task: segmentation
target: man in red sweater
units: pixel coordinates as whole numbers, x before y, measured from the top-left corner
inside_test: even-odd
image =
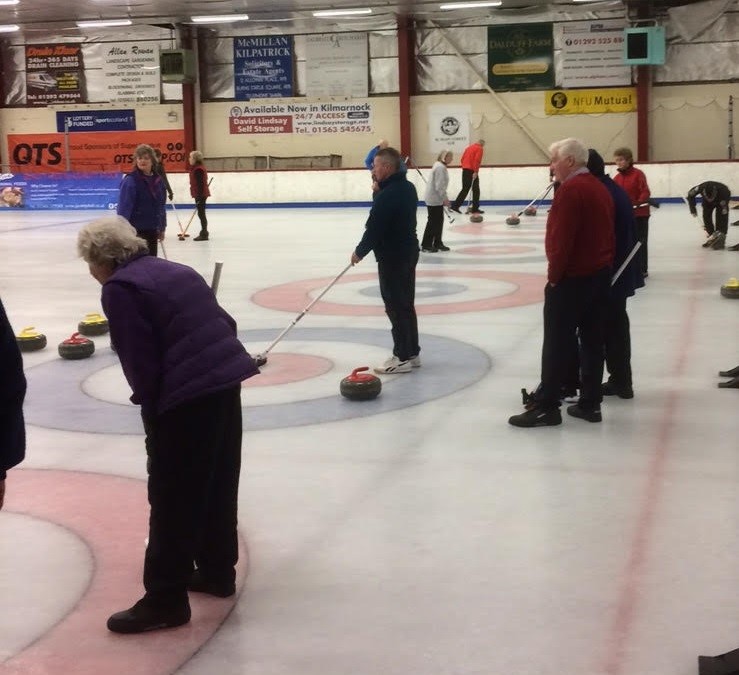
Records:
[[[545,239],[548,268],[544,307],[544,336],[542,350],[541,384],[535,393],[535,400],[524,413],[512,416],[508,423],[521,427],[551,426],[561,424],[560,395],[571,359],[572,346],[578,330],[580,341],[581,393],[579,401],[566,409],[569,415],[592,422],[601,422],[600,404],[602,400],[601,383],[604,361],[603,345],[605,312],[615,249],[614,218],[614,205],[607,188],[587,170],[588,148],[580,140],[569,138],[553,143],[549,149],[554,177],[560,183],[548,215]]]
[[[614,161],[617,168],[617,172],[613,179],[615,183],[624,189],[631,200],[635,215],[637,239],[642,243],[635,259],[644,278],[648,276],[648,236],[650,211],[649,206],[650,190],[644,173],[639,169],[633,166],[633,154],[630,148],[622,147],[614,151]]]
[[[462,169],[462,187],[457,197],[450,206],[450,209],[461,214],[460,208],[466,197],[471,187],[472,190],[472,201],[469,211],[471,213],[484,213],[479,208],[480,192],[478,174],[481,164],[484,150],[485,140],[478,140],[477,142],[470,145],[463,151],[460,162]]]

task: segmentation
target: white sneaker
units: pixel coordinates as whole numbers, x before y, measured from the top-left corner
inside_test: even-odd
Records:
[[[379,374],[385,374],[406,373],[411,372],[412,366],[410,360],[402,361],[396,356],[393,356],[385,361],[383,365],[374,368],[374,371]]]
[[[413,368],[418,368],[422,366],[421,362],[420,355],[412,356],[409,360]]]

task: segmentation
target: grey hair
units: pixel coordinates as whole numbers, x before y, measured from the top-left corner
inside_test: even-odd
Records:
[[[445,158],[449,155],[453,155],[452,151],[445,149],[440,152],[437,157],[437,161],[444,162],[445,162]]]
[[[151,162],[156,162],[156,156],[153,147],[147,144],[141,144],[136,147],[133,153],[133,157],[135,161],[135,159],[147,156],[153,161]]]
[[[549,147],[549,152],[552,157],[557,156],[560,158],[572,157],[576,164],[580,166],[586,166],[589,157],[588,148],[581,140],[575,138],[568,138],[552,143]]]
[[[190,156],[191,157],[194,164],[198,164],[203,162],[204,157],[202,152],[200,151],[195,150],[191,151]]]
[[[89,264],[103,265],[112,263],[114,266],[122,263],[139,253],[148,251],[147,243],[136,235],[136,231],[124,217],[111,215],[98,218],[84,226],[78,233],[77,246],[78,255]]]

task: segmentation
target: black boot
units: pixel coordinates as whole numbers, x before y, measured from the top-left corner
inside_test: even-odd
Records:
[[[727,377],[731,378],[739,376],[739,365],[729,370],[723,371],[719,371],[719,376],[723,377]]]
[[[222,598],[226,598],[235,594],[235,584],[233,580],[224,581],[216,579],[209,579],[202,574],[201,570],[197,569],[193,573],[188,583],[188,590],[191,592],[203,593]]]
[[[205,230],[201,230],[198,236],[193,239],[193,241],[208,241],[209,239],[209,233]]]
[[[108,629],[113,632],[127,634],[139,633],[180,626],[189,622],[191,617],[191,610],[187,600],[174,605],[157,605],[145,597],[138,601],[135,605],[128,609],[111,615],[107,623]]]

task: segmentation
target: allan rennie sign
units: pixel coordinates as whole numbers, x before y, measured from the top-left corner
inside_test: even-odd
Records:
[[[234,79],[235,99],[243,101],[255,98],[293,97],[293,36],[252,36],[234,38]]]

